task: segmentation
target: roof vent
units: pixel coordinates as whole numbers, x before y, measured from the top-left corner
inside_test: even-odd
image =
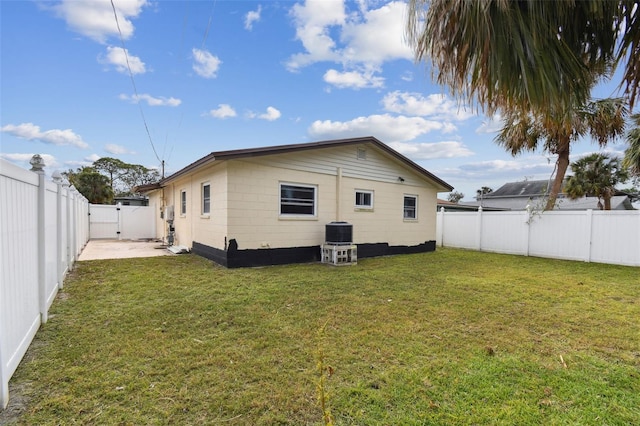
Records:
[[[366,149],[364,148],[357,148],[357,159],[362,160],[366,160]]]

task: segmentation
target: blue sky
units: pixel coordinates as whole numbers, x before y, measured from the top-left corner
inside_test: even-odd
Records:
[[[44,155],[48,173],[78,168],[102,157],[115,157],[129,163],[158,168],[164,160],[167,175],[214,151],[373,135],[463,192],[470,201],[479,187],[486,186],[496,189],[506,182],[528,179],[549,179],[556,158],[540,152],[512,157],[493,142],[500,119],[487,117],[447,96],[447,89],[433,83],[429,67],[416,63],[404,37],[406,3],[399,1],[222,1],[176,1],[114,0],[120,34],[110,0],[63,1],[1,1],[0,124],[0,157],[26,168],[33,153]],[[573,145],[572,160],[598,149],[589,139]],[[615,95],[615,83],[598,87],[595,97]],[[621,154],[626,145],[622,142],[609,145],[608,151]]]

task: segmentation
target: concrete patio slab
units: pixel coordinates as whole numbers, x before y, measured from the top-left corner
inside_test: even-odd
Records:
[[[142,257],[171,256],[177,255],[168,250],[166,246],[159,241],[133,240],[90,240],[80,255],[78,261],[94,260],[101,259],[116,259]]]

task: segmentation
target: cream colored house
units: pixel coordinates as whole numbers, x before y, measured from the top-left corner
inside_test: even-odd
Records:
[[[325,242],[325,224],[336,221],[352,224],[353,243],[357,244],[359,258],[364,257],[435,250],[437,192],[450,192],[453,187],[373,137],[358,138],[218,152],[213,152],[157,183],[138,188],[150,197],[150,205],[160,206],[158,236],[166,240],[170,232],[173,244],[187,247],[196,253],[229,267],[251,266],[319,260],[319,246]],[[173,218],[173,226],[166,221]]]

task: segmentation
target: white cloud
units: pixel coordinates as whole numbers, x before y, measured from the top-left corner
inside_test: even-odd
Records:
[[[106,55],[102,55],[98,57],[98,61],[103,64],[114,65],[117,71],[124,74],[128,74],[130,69],[132,74],[142,74],[146,72],[146,67],[144,62],[138,57],[131,55],[128,50],[120,47],[108,46],[107,49]]]
[[[460,165],[457,170],[464,175],[468,176],[489,177],[508,177],[505,181],[512,181],[523,180],[525,177],[533,179],[541,179],[548,178],[554,167],[554,162],[543,156],[529,156],[510,160],[491,160],[469,163]]]
[[[0,157],[15,164],[27,169],[31,168],[29,162],[35,153],[0,153]],[[54,156],[47,154],[39,154],[42,158],[46,167],[51,168],[55,168],[59,167],[59,163],[57,161]]]
[[[84,158],[85,164],[91,165],[93,163],[103,157],[96,154],[92,154]]]
[[[352,88],[356,89],[367,88],[376,88],[383,87],[385,78],[373,76],[372,72],[347,71],[341,72],[333,69],[329,69],[324,75],[324,81],[339,88]]]
[[[379,73],[384,62],[399,59],[413,60],[413,53],[403,38],[406,14],[406,3],[401,1],[394,1],[375,9],[368,10],[368,2],[362,1],[357,3],[358,10],[348,12],[343,1],[308,0],[303,4],[297,4],[290,10],[296,27],[296,38],[302,43],[304,51],[291,56],[285,65],[292,72],[314,63],[327,61],[343,65],[344,71],[329,70],[325,76],[325,81],[343,87],[359,88],[364,87],[381,87],[383,81],[382,77],[373,77],[373,73]],[[359,77],[355,83],[351,82],[355,77]],[[362,80],[369,82],[363,86]]]
[[[258,9],[255,11],[249,11],[245,16],[245,29],[251,31],[253,27],[253,23],[258,22],[260,21],[261,17],[261,5],[258,5]]]
[[[461,121],[465,120],[475,116],[463,106],[458,106],[455,102],[444,95],[438,94],[431,94],[425,97],[421,94],[417,93],[395,91],[385,95],[382,101],[385,110],[392,112],[411,115],[424,116],[429,116],[433,118]]]
[[[65,20],[71,30],[88,37],[100,43],[105,43],[109,37],[120,37],[117,26],[111,1],[107,0],[64,0],[52,7],[57,15]],[[132,19],[138,17],[143,7],[148,4],[146,0],[119,0],[114,3],[117,13],[119,26],[124,39],[128,39],[133,35],[134,29]]]
[[[340,54],[334,50],[336,45],[330,34],[330,27],[343,25],[346,19],[344,1],[307,0],[304,5],[296,3],[291,10],[296,27],[296,38],[301,41],[306,52],[292,55],[286,66],[293,71],[319,61],[340,61]]]
[[[41,142],[60,146],[65,145],[70,145],[82,148],[87,148],[88,144],[82,140],[82,138],[70,129],[60,130],[62,129],[54,129],[45,131],[41,131],[40,127],[31,123],[23,123],[16,126],[11,124],[3,126],[0,130],[1,131],[26,140],[36,140]]]
[[[258,118],[263,119],[269,121],[274,121],[281,117],[281,112],[277,109],[271,106],[268,106],[266,112],[262,114],[258,115]]]
[[[481,134],[495,133],[500,131],[504,125],[500,114],[495,114],[494,116],[483,120],[482,124],[476,129],[476,133]]]
[[[149,106],[168,106],[175,107],[180,105],[182,101],[179,99],[171,97],[170,98],[162,97],[154,97],[148,94],[132,95],[120,94],[119,99],[127,101],[134,103],[141,100],[146,101]]]
[[[209,111],[206,115],[216,118],[224,119],[232,117],[236,117],[237,113],[230,105],[226,104],[219,104],[217,109],[213,109]]]
[[[220,65],[222,62],[219,58],[213,55],[209,51],[193,48],[192,50],[193,60],[194,58],[193,70],[200,76],[206,78],[215,78]]]
[[[135,152],[130,150],[127,148],[123,146],[114,144],[106,144],[104,148],[105,151],[111,154],[117,155],[124,154],[135,154]]]
[[[355,137],[374,135],[381,140],[387,143],[412,140],[421,135],[434,131],[439,131],[445,133],[456,130],[453,124],[440,121],[428,120],[421,117],[392,116],[387,114],[355,118],[345,122],[327,120],[323,121],[319,120],[313,122],[308,131],[310,135],[329,139]]]
[[[474,155],[473,151],[469,150],[463,143],[456,141],[445,141],[434,143],[417,143],[395,142],[387,144],[397,151],[414,160],[427,160],[447,158],[451,158],[466,157]]]
[[[402,1],[393,1],[379,8],[366,11],[363,16],[348,21],[344,27],[341,36],[346,45],[343,52],[344,58],[351,62],[364,62],[378,65],[388,60],[405,59],[412,61],[414,56],[411,49],[404,39],[407,10],[407,4]]]
[[[401,76],[400,78],[404,81],[410,82],[413,81],[414,75],[413,77],[413,73],[409,71],[405,71]]]

